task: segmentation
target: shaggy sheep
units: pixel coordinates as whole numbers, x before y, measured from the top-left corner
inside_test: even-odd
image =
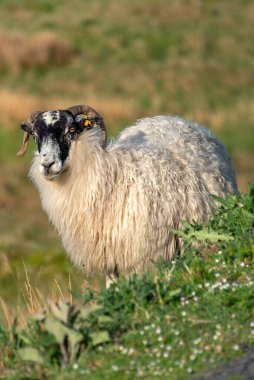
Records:
[[[237,192],[235,174],[229,157],[222,143],[208,130],[199,125],[177,117],[163,116],[142,119],[122,132],[118,139],[106,145],[106,130],[101,116],[89,106],[75,106],[65,110],[39,112],[33,113],[27,122],[21,123],[21,128],[25,131],[22,149],[17,155],[23,155],[27,147],[29,135],[33,136],[38,146],[30,171],[30,177],[39,191],[43,208],[60,235],[64,246],[76,266],[87,273],[98,272],[105,272],[109,278],[120,274],[147,269],[151,262],[163,258],[169,261],[176,252],[181,253],[181,248],[177,239],[170,231],[169,227],[180,228],[180,220],[202,222],[208,218],[215,203],[210,194],[222,196],[227,192]]]

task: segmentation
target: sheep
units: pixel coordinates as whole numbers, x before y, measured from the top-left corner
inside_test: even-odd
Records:
[[[216,204],[212,194],[222,197],[229,192],[238,193],[235,175],[230,158],[223,145],[212,132],[202,126],[176,116],[158,116],[142,119],[121,132],[119,138],[107,144],[107,134],[103,119],[95,110],[88,106],[80,105],[66,109],[32,113],[29,119],[21,124],[24,134],[22,149],[18,152],[18,156],[23,156],[27,148],[29,136],[33,136],[38,147],[33,160],[29,175],[32,181],[39,190],[42,206],[61,237],[62,243],[74,264],[80,269],[88,274],[105,272],[108,283],[122,273],[141,272],[150,268],[152,263],[160,259],[171,260],[176,253],[181,254],[183,249],[176,236],[171,232],[170,228],[179,229],[181,220],[203,222],[208,218]]]

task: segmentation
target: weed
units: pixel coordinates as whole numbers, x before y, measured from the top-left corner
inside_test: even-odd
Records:
[[[31,370],[41,368],[53,376],[56,367],[65,368],[65,373],[71,378],[83,374],[88,378],[98,379],[102,376],[106,379],[112,378],[113,374],[120,377],[124,371],[126,380],[132,377],[151,378],[165,378],[170,374],[175,379],[188,379],[190,375],[240,355],[244,351],[244,347],[252,346],[254,339],[253,307],[254,303],[253,247],[254,241],[254,186],[251,186],[247,195],[230,195],[225,199],[215,198],[219,206],[205,226],[184,224],[183,229],[179,233],[186,247],[185,255],[170,263],[164,262],[156,264],[154,271],[140,276],[134,275],[127,279],[121,279],[107,290],[99,291],[88,288],[83,296],[76,295],[73,305],[62,300],[57,303],[51,302],[48,308],[28,320],[27,326],[18,332],[16,327],[3,339],[13,339],[12,352],[4,354],[2,359],[8,374],[8,366],[22,368],[25,374],[29,364]]]

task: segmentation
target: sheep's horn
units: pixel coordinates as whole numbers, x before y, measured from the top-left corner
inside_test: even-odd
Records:
[[[90,117],[95,117],[93,118],[99,119],[99,124],[101,128],[102,132],[103,139],[102,143],[102,147],[104,148],[106,147],[107,139],[107,133],[103,119],[99,113],[97,112],[92,108],[86,105],[78,105],[67,108],[69,109],[66,110],[72,113],[71,114],[75,117],[80,114],[84,114]]]
[[[28,120],[28,122],[34,123],[37,117],[41,112],[42,111],[35,111],[37,112],[33,112],[30,116]]]
[[[25,131],[24,133],[22,145],[21,149],[18,151],[16,155],[19,157],[23,156],[27,150],[29,138],[29,130],[33,128],[33,124],[35,121],[37,117],[41,112],[39,111],[37,111],[32,113],[26,122],[22,122],[21,124],[21,128]]]
[[[27,149],[28,145],[29,138],[29,134],[28,132],[24,132],[23,140],[21,149],[16,153],[17,157],[20,157],[24,155]]]

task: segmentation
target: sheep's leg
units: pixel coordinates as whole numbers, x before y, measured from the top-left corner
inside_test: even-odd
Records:
[[[109,288],[111,285],[112,284],[116,282],[119,277],[119,273],[116,271],[112,272],[108,272],[106,276],[106,288]]]

